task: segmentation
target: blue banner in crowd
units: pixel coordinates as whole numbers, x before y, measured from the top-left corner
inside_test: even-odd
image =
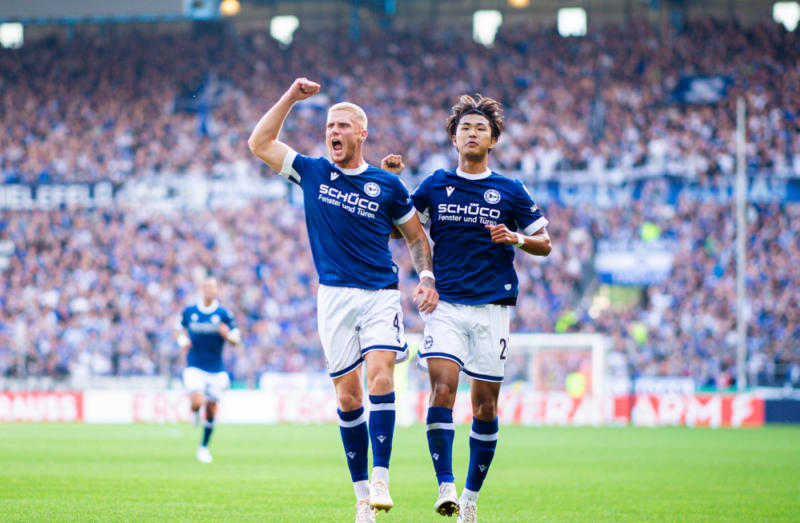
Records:
[[[678,102],[694,104],[712,104],[721,101],[726,95],[728,86],[732,83],[732,79],[728,77],[716,75],[717,76],[700,76],[682,77],[672,94],[674,100]]]
[[[645,197],[651,203],[676,205],[681,198],[690,201],[731,203],[735,195],[735,180],[731,177],[720,177],[713,187],[701,185],[681,177],[666,176],[653,179],[639,180],[616,185],[608,185],[592,183],[572,183],[550,182],[529,184],[535,202],[544,205],[550,202],[556,202],[566,206],[576,206],[590,204],[603,208],[622,205]],[[748,181],[748,202],[759,203],[800,202],[800,180],[762,177],[751,177]]]

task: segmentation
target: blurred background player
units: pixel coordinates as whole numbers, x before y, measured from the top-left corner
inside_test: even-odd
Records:
[[[433,277],[430,246],[405,186],[397,177],[367,164],[362,157],[362,146],[368,135],[366,114],[360,107],[349,103],[335,104],[328,111],[326,142],[332,161],[300,155],[278,140],[280,130],[293,104],[319,93],[320,85],[300,77],[259,122],[248,141],[252,152],[274,169],[303,189],[309,239],[320,282],[318,297],[318,328],[329,371],[336,390],[341,434],[357,500],[356,523],[374,522],[374,511],[392,509],[388,471],[395,421],[394,362],[407,360],[408,351],[403,334],[403,317],[398,286],[398,269],[392,260],[388,242],[394,224],[406,239],[415,269],[422,280],[413,293],[420,311],[431,314],[439,301]],[[367,362],[367,376],[371,407],[368,428],[363,406],[361,365]],[[373,451],[372,485],[368,481],[368,452],[371,437]]]
[[[185,309],[180,318],[181,331],[176,340],[184,353],[188,350],[187,365],[183,372],[183,383],[190,396],[191,406],[198,423],[201,407],[205,405],[205,415],[203,439],[197,450],[197,459],[204,463],[211,463],[213,459],[208,449],[208,445],[214,426],[218,402],[222,394],[230,385],[229,377],[223,366],[222,351],[226,341],[234,345],[241,341],[241,334],[235,323],[233,316],[219,305],[217,298],[218,284],[216,278],[207,278],[201,283],[202,301]]]
[[[452,109],[446,129],[459,153],[458,169],[450,171],[438,170],[422,182],[412,197],[422,222],[431,221],[431,237],[435,243],[434,266],[441,303],[433,313],[423,315],[426,325],[418,365],[429,372],[432,393],[427,418],[429,448],[440,487],[435,510],[444,516],[459,512],[459,522],[476,523],[478,494],[492,461],[498,438],[497,403],[508,353],[509,333],[508,307],[517,304],[518,281],[514,266],[515,248],[536,256],[548,256],[552,247],[545,227],[547,223],[522,182],[493,172],[488,167],[488,156],[500,137],[504,125],[501,104],[491,99],[464,95]],[[460,370],[470,377],[473,414],[473,423],[470,435],[470,460],[466,484],[460,500],[457,496],[452,466],[452,448],[454,436],[453,412]],[[402,166],[400,157],[385,158],[384,167],[398,172]]]

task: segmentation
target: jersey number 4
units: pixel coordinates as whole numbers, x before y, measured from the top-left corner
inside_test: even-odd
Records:
[[[500,342],[501,349],[500,360],[506,360],[507,358],[507,343],[508,343],[506,339],[501,339]]]

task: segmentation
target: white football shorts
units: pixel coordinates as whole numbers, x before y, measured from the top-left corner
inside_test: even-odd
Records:
[[[503,382],[509,339],[509,313],[506,305],[484,305],[476,306],[452,304],[440,301],[433,314],[422,314],[425,324],[423,343],[419,350],[418,367],[427,372],[427,359],[432,358],[448,359],[457,363],[465,374],[479,380],[497,382]]]
[[[188,367],[183,370],[182,375],[184,386],[188,394],[199,392],[203,392],[209,400],[216,401],[220,400],[224,391],[230,388],[230,379],[226,372],[211,373],[195,367]]]
[[[403,317],[399,289],[368,290],[355,288],[320,285],[318,293],[318,328],[330,376],[334,378],[347,374],[359,367],[365,354],[371,351],[396,351],[396,362],[400,363],[408,359],[408,349],[404,337]]]

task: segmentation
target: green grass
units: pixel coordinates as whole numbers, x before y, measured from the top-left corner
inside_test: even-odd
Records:
[[[216,462],[200,465],[193,457],[201,431],[187,426],[0,424],[0,522],[352,522],[355,502],[336,426],[219,426],[210,445]],[[481,495],[478,514],[481,522],[733,522],[800,521],[800,428],[771,428],[752,430],[502,427],[497,455]],[[422,426],[397,430],[391,474],[395,509],[378,517],[378,523],[451,521],[432,512],[437,488]],[[458,427],[455,454],[457,485],[462,488],[468,460],[467,427]]]

